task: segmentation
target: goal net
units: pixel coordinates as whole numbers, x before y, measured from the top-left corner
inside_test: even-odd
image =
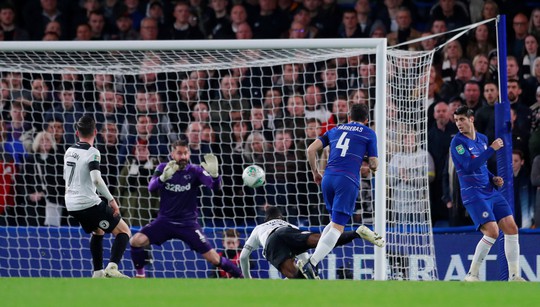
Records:
[[[169,42],[79,42],[5,43],[0,46],[0,61],[2,110],[2,191],[0,241],[0,276],[88,277],[92,270],[88,237],[67,214],[63,204],[64,182],[62,178],[63,152],[76,141],[73,124],[85,113],[96,117],[98,133],[96,146],[102,154],[101,173],[121,208],[122,216],[135,232],[157,216],[160,196],[148,193],[148,183],[158,163],[169,160],[169,144],[178,139],[189,140],[192,163],[199,164],[205,152],[218,155],[223,182],[222,189],[215,193],[201,187],[199,221],[214,247],[229,257],[235,258],[235,249],[225,249],[225,234],[239,237],[239,248],[256,224],[263,221],[265,205],[279,206],[289,222],[318,233],[328,221],[320,188],[312,180],[305,149],[317,136],[345,121],[350,104],[362,103],[370,107],[369,125],[377,130],[381,169],[373,175],[363,167],[360,191],[350,230],[364,224],[385,235],[388,242],[386,249],[379,249],[359,239],[336,249],[320,264],[323,278],[432,280],[437,278],[428,196],[428,155],[426,149],[426,98],[432,53],[386,50],[386,40],[367,39],[363,40],[312,40]],[[150,249],[151,261],[146,273],[154,277],[195,277],[224,276],[180,241],[173,240]],[[266,171],[266,186],[255,189],[243,187],[241,175],[243,168],[251,164],[261,165]],[[252,276],[279,278],[279,273],[267,263],[259,251],[253,255]],[[134,271],[128,247],[120,268],[131,276]],[[106,237],[104,259],[108,259],[111,240]],[[322,152],[318,157],[322,169],[326,160]]]

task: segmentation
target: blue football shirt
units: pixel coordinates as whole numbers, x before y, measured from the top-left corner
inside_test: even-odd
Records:
[[[476,133],[476,139],[472,140],[459,132],[452,140],[450,149],[452,160],[455,166],[461,188],[461,194],[463,202],[466,203],[479,197],[484,198],[490,196],[495,190],[491,180],[495,176],[488,171],[486,162],[495,151],[494,149],[487,145],[487,137],[480,133]]]
[[[358,186],[360,182],[360,170],[364,156],[367,154],[368,157],[377,157],[377,138],[375,132],[370,128],[360,123],[354,122],[340,125],[332,129],[319,138],[322,141],[323,147],[330,146],[330,153],[324,175],[339,175],[344,176],[352,181]]]

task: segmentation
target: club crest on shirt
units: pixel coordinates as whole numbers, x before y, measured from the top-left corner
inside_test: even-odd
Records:
[[[102,229],[108,229],[110,225],[108,221],[106,220],[101,220],[99,223],[99,227]]]
[[[457,146],[456,145],[456,149],[457,153],[461,155],[465,153],[465,150],[462,144],[461,144]]]

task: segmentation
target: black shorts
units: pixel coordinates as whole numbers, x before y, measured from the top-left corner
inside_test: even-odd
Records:
[[[311,234],[311,232],[304,232],[298,229],[290,227],[282,227],[277,229],[268,237],[264,252],[266,258],[273,266],[279,270],[282,263],[287,259],[291,259],[300,254],[308,250],[307,242],[308,238]]]
[[[83,229],[86,233],[90,233],[94,231],[98,228],[102,229],[107,233],[111,233],[117,226],[121,219],[120,215],[116,216],[117,217],[113,216],[113,210],[106,201],[102,201],[102,202],[96,205],[86,209],[78,211],[67,211],[72,216],[79,222]]]

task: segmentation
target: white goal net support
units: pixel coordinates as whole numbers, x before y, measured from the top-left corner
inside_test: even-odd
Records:
[[[432,54],[428,52],[410,52],[387,49],[385,39],[336,40],[87,42],[3,43],[0,47],[0,60],[2,112],[2,163],[0,250],[0,276],[89,277],[92,271],[88,237],[67,214],[63,205],[64,182],[62,178],[63,152],[76,141],[73,125],[82,114],[93,114],[97,121],[98,134],[96,146],[102,153],[101,172],[121,208],[123,217],[135,232],[157,215],[160,196],[148,193],[148,183],[157,165],[168,160],[169,144],[182,137],[190,142],[192,164],[199,164],[203,155],[210,152],[218,156],[223,182],[222,189],[216,193],[201,188],[199,220],[213,246],[233,258],[235,253],[223,248],[224,232],[240,236],[240,246],[256,224],[262,221],[266,204],[279,206],[289,221],[311,231],[320,232],[328,220],[320,188],[313,182],[306,156],[306,147],[324,131],[346,121],[349,105],[356,103],[368,104],[371,110],[369,124],[378,132],[380,168],[375,174],[364,171],[355,213],[348,229],[353,230],[363,223],[385,236],[389,244],[382,249],[358,239],[333,251],[320,265],[323,278],[434,280],[437,276],[428,194],[428,170],[426,109],[428,81]],[[146,269],[150,277],[202,277],[223,276],[180,241],[173,240],[151,249],[153,261]],[[249,164],[261,165],[266,171],[266,185],[256,190],[242,186],[241,171]],[[264,259],[259,251],[253,255],[252,276],[276,278],[281,277]],[[128,246],[120,268],[130,276],[134,271]],[[108,259],[111,240],[106,238],[104,260]]]

